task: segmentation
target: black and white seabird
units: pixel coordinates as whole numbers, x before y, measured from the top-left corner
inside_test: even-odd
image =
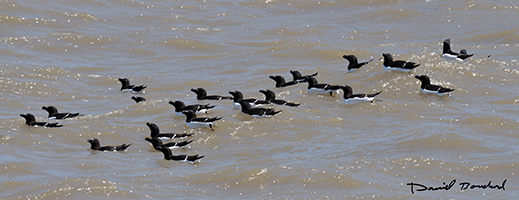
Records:
[[[160,146],[156,149],[162,152],[164,156],[164,159],[169,160],[179,161],[184,162],[193,163],[198,161],[199,162],[201,158],[205,157],[202,155],[173,155],[171,151],[171,149],[162,147],[163,146]]]
[[[460,53],[453,52],[451,49],[450,38],[443,41],[443,48],[442,57],[450,59],[454,59],[460,61],[462,61],[468,58],[473,56],[475,54],[467,54],[467,53],[466,49],[461,49]]]
[[[119,78],[119,82],[120,81],[122,85],[121,87],[121,91],[132,92],[136,93],[139,92],[143,91],[147,86],[145,85],[131,85],[129,80],[126,78]]]
[[[186,138],[191,136],[194,134],[182,133],[160,133],[160,129],[159,128],[156,124],[152,123],[146,123],[146,124],[149,128],[151,132],[150,133],[151,138],[155,138],[163,140],[171,139],[176,138]]]
[[[278,88],[285,87],[298,84],[298,82],[294,81],[286,82],[284,77],[277,75],[272,75],[268,77],[276,82],[275,87]]]
[[[189,144],[193,142],[193,140],[188,141],[176,142],[163,143],[162,140],[161,140],[157,138],[150,138],[146,137],[145,140],[151,143],[153,147],[157,150],[159,150],[158,147],[161,146],[161,147],[173,149],[174,148],[182,148],[189,147]]]
[[[183,113],[186,117],[186,123],[189,128],[209,128],[214,131],[213,127],[216,122],[217,121],[223,118],[221,117],[211,117],[213,118],[207,117],[197,117],[195,113],[191,110],[184,110]]]
[[[334,91],[336,94],[340,88],[340,85],[320,84],[319,84],[315,78],[311,77],[309,78],[307,78],[308,85],[307,89],[309,94],[315,94],[328,95],[333,96]]]
[[[305,82],[307,81],[306,78],[313,77],[319,74],[317,73],[319,72],[313,73],[315,74],[307,75],[303,76],[299,71],[296,71],[290,70],[291,75],[292,73],[293,78],[293,82],[302,83],[300,82]]]
[[[25,118],[26,122],[27,125],[35,127],[62,127],[63,125],[57,123],[41,122],[36,122],[35,117],[33,114],[29,113],[23,113],[19,115],[24,118]]]
[[[344,103],[347,105],[353,105],[364,102],[373,102],[376,96],[380,94],[382,91],[370,94],[353,94],[353,90],[350,86],[346,85],[342,85],[341,88],[343,91],[344,92],[343,97]]]
[[[421,82],[421,87],[420,85],[421,91],[422,93],[427,94],[435,94],[441,96],[448,95],[455,89],[445,88],[438,85],[432,85],[428,76],[424,75],[416,75],[415,78],[420,80]]]
[[[135,101],[137,103],[142,102],[140,101],[145,101],[147,100],[143,97],[142,97],[138,96],[140,97],[132,96],[131,99]]]
[[[242,102],[239,102],[241,106],[241,112],[247,114],[256,118],[266,117],[270,117],[275,115],[281,112],[281,110],[275,110],[271,108],[263,108],[259,107],[253,108],[251,106],[248,102],[240,101]]]
[[[356,56],[354,55],[343,55],[343,58],[349,61],[349,64],[347,68],[349,73],[356,70],[369,63],[373,61],[374,58],[372,56],[371,59],[369,61],[365,62],[363,62],[359,63]]]
[[[409,62],[401,60],[398,60],[394,61],[392,55],[387,53],[384,53],[383,56],[384,61],[383,63],[383,67],[385,72],[391,71],[404,72],[411,72],[412,70],[420,65],[413,62]]]
[[[124,151],[132,144],[124,144],[116,146],[100,146],[100,143],[98,139],[96,138],[91,138],[87,140],[91,145],[90,149],[100,151]]]
[[[240,101],[244,101],[247,102],[253,107],[260,105],[265,105],[271,103],[268,101],[255,99],[253,98],[244,99],[243,96],[243,95],[240,91],[234,90],[233,91],[229,91],[229,93],[233,96],[233,100],[234,108],[239,109],[241,109],[241,105],[239,103]]]
[[[177,116],[183,116],[185,115],[181,112],[184,110],[191,110],[195,111],[195,114],[206,114],[215,107],[215,105],[205,104],[199,104],[185,105],[184,102],[180,101],[176,100],[178,101],[169,101],[169,104],[175,107],[175,111],[174,111]]]
[[[63,119],[75,117],[81,115],[78,113],[58,113],[58,111],[56,107],[52,106],[43,106],[42,109],[46,110],[48,113],[48,118],[51,119]]]
[[[294,107],[296,107],[300,105],[299,103],[291,103],[284,100],[278,99],[277,100],[275,94],[273,91],[266,89],[261,89],[259,92],[265,95],[265,100],[278,105],[284,105]]]
[[[207,95],[207,93],[205,89],[201,88],[192,88],[191,91],[197,94],[197,100],[232,100],[232,97],[227,96],[213,95]]]

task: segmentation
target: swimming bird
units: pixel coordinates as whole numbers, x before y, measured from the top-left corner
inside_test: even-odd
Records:
[[[455,59],[459,61],[463,61],[468,58],[473,56],[475,54],[467,54],[467,50],[466,49],[462,49],[461,48],[460,53],[453,52],[451,49],[450,38],[443,41],[443,48],[442,57],[450,59]]]
[[[169,160],[179,161],[184,162],[193,163],[198,161],[199,162],[201,158],[206,157],[202,155],[173,155],[171,151],[171,149],[162,147],[163,146],[160,146],[156,149],[162,152],[164,156],[164,159]]]
[[[298,84],[298,82],[294,81],[286,82],[284,78],[284,77],[277,75],[272,75],[268,77],[276,82],[276,83],[275,87],[278,88],[285,87]]]
[[[132,96],[131,99],[135,101],[137,103],[142,102],[140,101],[145,101],[147,100],[143,97],[142,97],[138,96],[140,97]]]
[[[373,61],[374,58],[372,56],[371,59],[369,61],[365,62],[363,62],[359,63],[356,56],[354,55],[343,55],[343,58],[349,61],[348,70],[348,72],[351,72],[356,70],[369,63]]]
[[[192,88],[191,91],[197,94],[197,100],[232,100],[232,97],[227,96],[213,95],[207,95],[207,93],[205,89],[203,88]]]
[[[301,83],[302,82],[306,82],[306,78],[313,77],[319,74],[317,73],[319,72],[313,73],[315,74],[307,75],[303,76],[299,71],[294,71],[290,70],[291,75],[292,73],[293,78],[293,82]]]
[[[449,95],[450,92],[454,91],[454,89],[446,88],[443,87],[438,85],[432,85],[428,76],[426,75],[416,75],[415,78],[420,80],[421,82],[421,87],[420,85],[421,91],[422,93],[427,94],[435,94],[440,96]]]
[[[382,91],[370,94],[353,94],[353,90],[350,86],[346,85],[342,85],[341,88],[342,89],[344,93],[343,95],[344,103],[347,105],[353,105],[364,102],[373,102],[376,96],[380,94]]]
[[[120,81],[122,85],[121,87],[121,91],[133,92],[135,93],[143,91],[147,86],[145,85],[131,85],[129,80],[126,78],[119,78],[119,82]]]
[[[311,77],[309,78],[307,78],[308,85],[307,89],[309,94],[319,94],[324,95],[328,94],[333,97],[333,93],[340,89],[340,85],[320,84],[319,84],[315,78]]]
[[[151,132],[150,133],[151,138],[155,138],[164,140],[168,139],[179,138],[186,138],[191,136],[194,134],[182,133],[160,133],[160,129],[159,128],[156,124],[152,123],[146,123],[146,124],[149,128]]]
[[[266,117],[270,117],[275,115],[281,112],[281,110],[279,110],[277,111],[271,108],[260,108],[262,107],[252,108],[251,105],[247,102],[242,101],[240,102],[239,102],[241,106],[241,112],[244,112],[242,113],[247,114],[256,118]]]
[[[132,144],[123,144],[116,146],[100,146],[100,143],[98,139],[96,138],[91,138],[87,140],[91,145],[90,149],[94,150],[103,151],[124,151]]]
[[[196,114],[206,114],[215,107],[215,105],[205,104],[199,104],[185,105],[184,102],[180,101],[176,100],[178,101],[169,101],[169,104],[175,107],[175,111],[174,111],[177,116],[183,116],[185,115],[181,112],[184,110],[191,110],[195,111]]]
[[[23,113],[19,115],[24,118],[26,120],[26,124],[30,126],[37,127],[41,126],[42,127],[62,127],[63,125],[57,123],[41,122],[36,122],[34,115],[30,113]]]
[[[384,61],[383,63],[383,67],[385,72],[391,71],[404,72],[411,72],[412,70],[420,65],[413,62],[409,62],[401,60],[398,60],[394,61],[392,55],[390,54],[384,53],[383,56]]]
[[[63,119],[75,117],[81,115],[78,113],[59,113],[56,107],[52,106],[43,106],[42,109],[47,111],[48,113],[48,119]]]
[[[200,128],[202,127],[209,128],[214,131],[213,127],[218,120],[222,119],[222,117],[211,117],[213,118],[207,117],[197,117],[195,113],[191,110],[185,110],[181,112],[186,115],[186,123],[189,128]]]
[[[150,138],[146,137],[145,140],[151,143],[153,147],[157,150],[159,150],[158,148],[159,146],[172,149],[175,148],[180,148],[189,147],[188,145],[194,141],[192,140],[188,141],[176,142],[163,143],[162,140],[161,140],[157,138]]]
[[[243,95],[240,91],[234,90],[233,91],[229,91],[229,93],[233,96],[233,100],[234,108],[239,109],[241,109],[241,105],[239,103],[240,101],[244,101],[249,103],[252,107],[260,105],[265,105],[271,103],[268,101],[255,99],[253,98],[244,99],[243,96]]]
[[[265,100],[278,105],[284,105],[294,107],[296,107],[300,105],[299,103],[291,103],[284,100],[278,99],[276,99],[275,94],[273,91],[266,89],[261,89],[259,92],[265,95]]]

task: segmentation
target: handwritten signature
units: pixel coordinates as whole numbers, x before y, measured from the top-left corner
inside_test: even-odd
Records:
[[[446,190],[450,190],[456,183],[456,179],[453,179],[449,184],[445,184],[445,182],[444,181],[443,186],[433,187],[429,187],[425,185],[417,183],[411,182],[412,183],[408,183],[405,185],[410,185],[411,191],[413,195],[415,191],[427,191]],[[486,184],[479,185],[477,184],[472,184],[469,182],[462,182],[458,184],[462,187],[460,189],[461,191],[469,189],[490,189],[505,190],[505,185],[507,181],[507,179],[503,179],[505,180],[499,185],[500,184],[493,185],[491,181],[490,181]]]

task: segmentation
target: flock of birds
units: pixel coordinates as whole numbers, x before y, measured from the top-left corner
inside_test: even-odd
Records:
[[[264,100],[249,98],[244,98],[242,92],[235,90],[229,91],[230,96],[212,95],[208,95],[205,89],[201,88],[194,88],[190,90],[195,93],[197,100],[232,100],[234,108],[240,109],[242,113],[258,118],[275,116],[282,111],[271,108],[260,107],[269,104],[285,105],[291,107],[296,107],[301,104],[278,99],[273,91],[266,89],[258,91],[266,96]],[[284,77],[277,75],[272,75],[268,77],[276,82],[275,87],[280,88],[307,82],[308,85],[307,90],[309,94],[313,94],[328,95],[332,96],[340,90],[343,90],[343,99],[345,104],[350,105],[366,102],[373,102],[382,91],[369,94],[354,94],[352,88],[347,85],[335,85],[318,83],[315,77],[318,73],[303,76],[300,71],[290,71],[293,77],[292,81],[285,81]],[[198,161],[205,156],[201,155],[174,155],[171,150],[177,148],[183,148],[188,147],[194,140],[186,140],[178,142],[163,142],[175,139],[185,139],[194,135],[187,133],[161,133],[159,128],[156,124],[147,122],[146,124],[149,128],[151,132],[149,138],[145,138],[146,141],[150,142],[154,149],[162,152],[165,160],[172,160],[193,163]],[[214,130],[215,123],[223,117],[197,117],[197,114],[207,114],[216,105],[206,104],[199,104],[185,105],[181,100],[167,102],[175,108],[175,115],[186,117],[185,123],[190,128],[207,128]],[[384,60],[383,67],[385,71],[410,72],[420,65],[413,62],[409,62],[401,60],[394,60],[391,54],[382,54]],[[415,78],[421,81],[420,91],[425,94],[435,94],[440,96],[449,95],[454,89],[447,88],[437,85],[431,84],[428,75],[416,75]],[[462,61],[474,55],[468,54],[464,48],[458,53],[452,51],[450,45],[450,38],[443,41],[443,50],[442,57]],[[116,146],[101,146],[98,138],[91,138],[86,141],[90,143],[90,149],[100,151],[124,151],[132,144],[123,144]],[[79,113],[60,113],[55,106],[43,106],[42,109],[48,112],[48,119],[58,120],[76,117],[82,115]],[[63,127],[60,123],[40,122],[36,121],[35,116],[30,113],[23,113],[19,115],[25,119],[27,125],[37,127]],[[135,93],[143,92],[147,87],[146,85],[131,85],[127,78],[118,78],[122,85],[120,90]],[[349,61],[348,72],[353,72],[373,61],[373,56],[369,61],[359,63],[355,55],[344,55],[343,58]],[[147,100],[143,97],[140,97],[132,96],[131,98],[137,103]]]

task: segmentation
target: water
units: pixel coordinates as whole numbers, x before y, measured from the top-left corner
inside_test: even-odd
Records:
[[[0,196],[6,199],[144,199],[148,198],[189,199],[509,199],[519,195],[517,172],[519,101],[516,94],[519,73],[517,59],[519,48],[518,21],[519,4],[514,1],[343,1],[105,1],[9,1],[0,1],[0,72],[0,101],[3,111],[0,115],[1,169]],[[203,87],[211,94],[228,95],[229,90],[240,90],[246,98],[264,98],[259,89],[273,89],[279,99],[302,103],[298,108],[270,105],[284,111],[274,118],[252,119],[233,109],[231,101],[199,102],[190,88]],[[268,75],[281,75],[291,81],[289,70],[299,70],[304,74],[319,73],[317,80],[323,83],[350,85],[357,93],[383,91],[376,102],[351,106],[343,105],[341,96],[332,97],[307,94],[306,84],[277,89]],[[150,134],[145,122],[155,122],[163,132],[195,133],[190,149],[174,150],[176,154],[202,154],[207,156],[195,165],[166,160],[143,139]],[[174,115],[170,100],[181,100],[188,104],[210,103],[218,106],[206,116],[223,116],[213,132],[208,129],[188,129],[183,118]],[[19,113],[33,113],[39,121],[50,121],[41,106],[52,105],[64,112],[81,112],[85,116],[59,121],[64,127],[55,129],[26,126]],[[381,53],[390,53],[396,58],[422,64],[412,73],[383,73]],[[416,74],[428,74],[434,83],[456,89],[450,97],[439,97],[420,94]],[[454,52],[464,48],[475,55],[464,63],[441,59],[442,41],[450,37]],[[120,92],[119,77],[128,77],[133,84],[146,84],[145,102],[136,104],[129,98],[135,94]],[[102,145],[133,143],[126,152],[92,152],[86,139],[98,137]],[[375,58],[372,63],[353,73],[345,73],[348,62],[341,57],[346,54],[355,54],[361,62]],[[453,188],[411,193],[410,182],[437,188],[448,184],[456,179]],[[461,183],[501,185],[506,178],[505,189],[461,189]]]

